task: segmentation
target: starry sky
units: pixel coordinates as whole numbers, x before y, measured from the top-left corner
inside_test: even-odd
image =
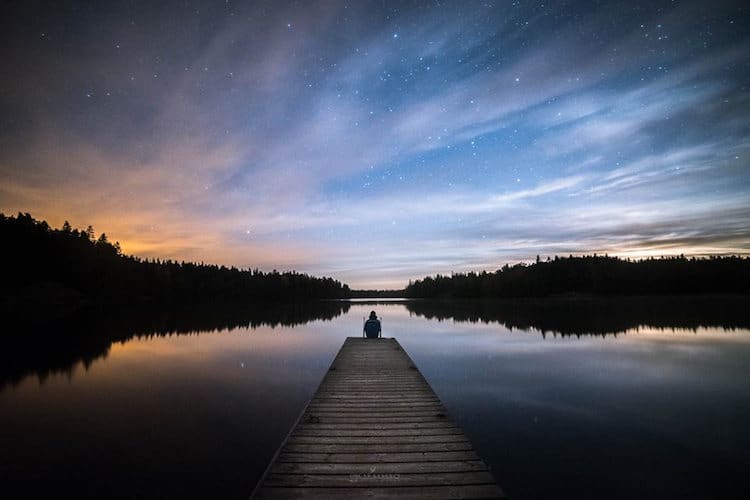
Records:
[[[750,254],[750,10],[744,2],[373,1],[266,2],[3,2],[0,57],[0,212],[28,212],[59,227],[66,218],[76,227],[95,226],[129,254],[328,275],[357,287],[399,288],[422,275],[488,269],[545,256],[598,252],[626,256]]]

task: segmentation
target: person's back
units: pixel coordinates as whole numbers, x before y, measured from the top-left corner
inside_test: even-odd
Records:
[[[381,333],[381,325],[380,321],[377,317],[375,311],[372,311],[369,318],[364,325],[364,332],[368,338],[378,338]]]

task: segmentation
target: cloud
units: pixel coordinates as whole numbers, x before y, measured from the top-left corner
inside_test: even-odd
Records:
[[[745,124],[746,41],[723,23],[710,43],[695,35],[694,23],[706,9],[699,1],[660,11],[617,6],[584,11],[570,6],[447,5],[442,8],[407,6],[395,13],[376,5],[323,2],[291,7],[265,3],[214,6],[205,16],[155,5],[125,17],[94,9],[95,22],[80,29],[80,39],[28,15],[9,36],[6,61],[18,63],[18,77],[0,83],[0,109],[7,110],[0,133],[0,211],[28,211],[59,226],[64,218],[79,226],[91,224],[122,242],[125,251],[151,256],[334,274],[355,286],[402,285],[406,279],[433,272],[498,267],[504,262],[533,258],[538,253],[610,252],[631,255],[659,252],[711,253],[746,252],[750,222],[742,201],[750,183],[746,166],[750,141]],[[46,40],[30,41],[25,33],[48,31],[70,50],[62,53]],[[734,10],[720,5],[712,23],[732,19]]]

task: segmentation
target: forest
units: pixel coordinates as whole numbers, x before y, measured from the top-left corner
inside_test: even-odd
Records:
[[[36,220],[29,213],[19,213],[16,217],[0,214],[0,257],[3,279],[0,288],[0,299],[6,311],[13,309],[17,312],[36,303],[44,303],[46,307],[66,309],[81,303],[182,303],[263,300],[287,301],[313,299],[347,298],[350,294],[349,287],[331,278],[321,278],[295,272],[264,272],[259,270],[156,259],[144,259],[123,254],[118,243],[111,243],[104,232],[97,237],[91,225],[86,230],[73,229],[67,221],[60,229],[53,228],[45,221]]]
[[[726,293],[743,294],[750,292],[750,258],[737,256],[699,258],[673,257],[630,260],[607,256],[574,256],[537,259],[534,264],[503,265],[499,270],[430,276],[409,283],[405,290],[350,290],[348,286],[328,277],[319,278],[296,272],[264,271],[190,262],[141,258],[123,254],[118,243],[111,243],[104,232],[97,236],[91,226],[82,231],[73,227],[66,221],[60,229],[53,228],[45,221],[36,220],[29,213],[19,213],[16,217],[0,214],[0,257],[3,279],[0,283],[0,312],[27,318],[39,311],[38,304],[44,304],[46,312],[69,311],[83,304],[202,303],[261,301],[289,301],[367,297],[444,298],[507,298],[573,295],[673,295]]]
[[[506,265],[494,272],[466,273],[431,276],[409,283],[404,294],[409,298],[497,298],[542,297],[571,294],[596,295],[669,295],[729,293],[747,294],[750,290],[750,258],[736,256],[700,258],[672,257],[631,260],[593,254],[589,256],[554,257],[543,260],[537,257],[535,264]]]

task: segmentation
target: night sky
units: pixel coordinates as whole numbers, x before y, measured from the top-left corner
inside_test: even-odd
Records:
[[[555,254],[607,253],[621,256],[743,254],[750,252],[750,11],[744,2],[457,2],[350,2],[10,2],[3,3],[0,94],[0,212],[28,212],[59,227],[66,218],[75,226],[104,231],[129,254],[333,276],[355,287],[398,287],[427,274],[487,269]]]

